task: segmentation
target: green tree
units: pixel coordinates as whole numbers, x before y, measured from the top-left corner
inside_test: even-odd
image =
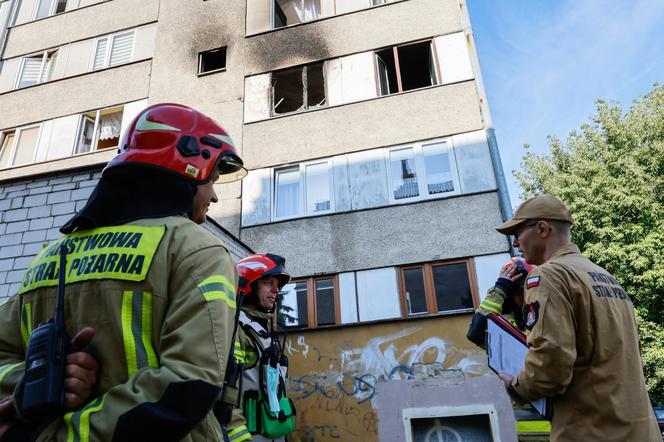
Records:
[[[636,100],[628,111],[624,112],[619,104],[597,101],[597,114],[592,117],[592,123],[582,125],[579,131],[572,131],[565,142],[555,137],[548,137],[550,153],[538,155],[526,149],[521,171],[514,173],[524,192],[522,197],[526,198],[541,193],[556,195],[569,205],[574,216],[573,240],[581,249],[584,254],[616,276],[631,297],[637,312],[647,386],[653,402],[664,403],[664,87],[657,83],[651,92]]]

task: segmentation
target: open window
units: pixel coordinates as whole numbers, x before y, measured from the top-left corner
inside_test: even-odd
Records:
[[[323,70],[323,62],[319,62],[311,64],[274,72],[272,74],[272,115],[284,114],[326,106],[325,84]]]
[[[91,70],[96,70],[110,67],[130,62],[133,54],[134,41],[136,32],[132,30],[127,32],[123,32],[108,36],[98,38],[95,42],[95,48],[91,65]]]
[[[388,48],[376,51],[376,59],[380,94],[385,95],[417,89],[434,85],[438,83],[432,49],[431,41],[425,41],[401,46]]]
[[[47,17],[52,15],[61,13],[66,11],[68,0],[38,0],[36,6],[34,14],[34,19],[39,19]]]
[[[16,129],[16,130],[4,132],[0,137],[0,168],[14,167],[34,163],[36,154],[40,131],[41,126],[38,125]]]
[[[83,113],[82,117],[78,140],[75,152],[76,154],[117,147],[119,144],[123,110],[123,106],[104,109]]]
[[[272,5],[272,18],[273,28],[278,28],[314,20],[321,16],[321,0],[273,0]]]
[[[402,317],[407,317],[425,314],[434,314],[442,312],[451,312],[472,311],[475,303],[471,281],[472,270],[469,260],[438,262],[404,266],[400,268],[401,275],[400,279],[401,291]]]
[[[226,70],[226,55],[227,49],[225,47],[215,49],[202,52],[199,53],[198,74],[199,75],[207,74]]]
[[[52,79],[53,73],[57,59],[58,53],[58,49],[44,51],[41,53],[30,56],[24,57],[22,59],[18,78],[16,88],[22,88],[34,85],[48,81]]]

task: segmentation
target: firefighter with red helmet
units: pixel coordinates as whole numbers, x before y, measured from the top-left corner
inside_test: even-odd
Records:
[[[485,347],[487,323],[487,314],[494,313],[501,315],[513,325],[522,331],[526,332],[526,325],[522,310],[524,297],[524,285],[527,275],[537,267],[529,264],[521,257],[514,257],[502,266],[497,280],[494,286],[489,289],[486,296],[472,318],[467,334],[467,338],[478,346]]]
[[[229,427],[229,441],[239,442],[251,439],[255,441],[284,440],[284,436],[294,430],[295,418],[294,406],[285,393],[285,382],[288,362],[273,326],[273,315],[280,291],[290,280],[290,276],[285,269],[285,259],[280,256],[267,253],[251,255],[236,263],[239,275],[238,294],[243,303],[239,317],[239,327],[234,346],[235,359],[243,366],[240,408],[235,409],[233,422]]]
[[[100,376],[89,398],[81,406],[56,416],[37,417],[26,424],[16,424],[8,430],[7,436],[21,428],[41,440],[222,440],[225,431],[211,411],[221,396],[227,359],[231,346],[236,298],[237,271],[225,246],[201,226],[210,203],[218,201],[213,183],[240,179],[246,172],[230,137],[216,121],[189,107],[176,104],[156,104],[145,109],[133,120],[123,137],[118,155],[108,164],[84,208],[60,229],[65,235],[43,249],[26,271],[18,293],[0,307],[0,394],[12,397],[14,413],[20,416],[22,401],[20,382],[24,372],[26,343],[30,331],[54,315],[58,252],[61,244],[67,251],[65,302],[65,324],[70,335],[86,326],[94,326],[96,333],[86,350],[100,363]]]

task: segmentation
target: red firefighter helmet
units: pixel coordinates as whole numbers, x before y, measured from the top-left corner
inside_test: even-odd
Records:
[[[187,106],[170,103],[163,103],[149,106],[136,116],[122,137],[119,154],[108,164],[105,170],[118,166],[133,165],[145,165],[162,169],[180,176],[190,182],[198,185],[207,183],[214,175],[214,170],[219,170],[220,174],[219,182],[229,182],[243,178],[247,173],[230,137],[220,125],[207,116]]]
[[[285,258],[277,255],[266,253],[268,254],[254,254],[240,260],[236,265],[239,275],[238,294],[246,297],[250,296],[253,290],[253,283],[259,279],[265,277],[274,277],[278,279],[280,289],[290,281],[291,277],[285,270]]]

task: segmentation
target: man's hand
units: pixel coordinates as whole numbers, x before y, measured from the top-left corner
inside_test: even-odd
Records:
[[[515,261],[511,260],[504,265],[501,269],[499,274],[499,278],[503,278],[508,279],[512,282],[516,281],[520,276],[521,278],[521,273],[518,268]]]
[[[11,426],[10,418],[14,413],[14,408],[12,400],[12,396],[8,396],[0,401],[0,439],[4,434]]]
[[[518,405],[525,405],[527,402],[518,395],[512,386],[512,382],[514,378],[510,375],[506,373],[499,373],[499,377],[504,383],[506,389],[512,400]]]
[[[67,355],[67,360],[65,378],[65,407],[68,409],[75,409],[84,403],[88,401],[96,384],[99,367],[98,363],[95,358],[88,353],[82,351],[93,339],[95,332],[92,327],[86,327],[77,333],[77,334],[72,340],[71,347],[72,353]]]

